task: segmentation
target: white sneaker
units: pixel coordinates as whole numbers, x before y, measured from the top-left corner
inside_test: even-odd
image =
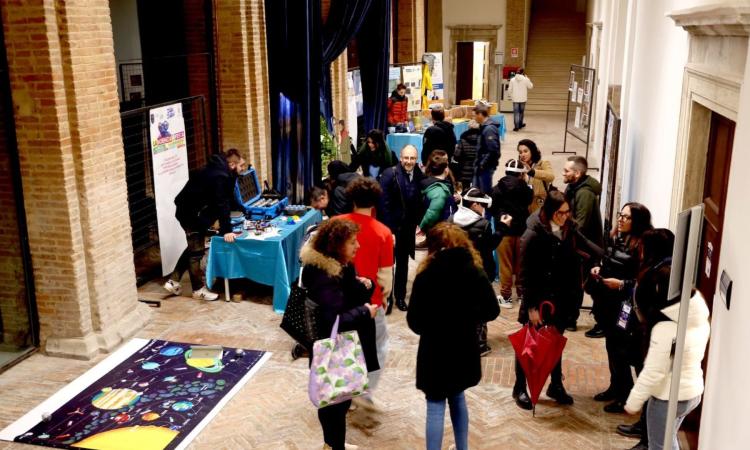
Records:
[[[347,443],[346,442],[344,446],[345,450],[355,450],[359,449],[359,446],[357,445]]]
[[[501,308],[509,309],[513,308],[513,304],[511,299],[509,298],[505,298],[501,295],[497,296],[498,303]]]
[[[163,286],[164,289],[170,293],[176,296],[180,296],[182,292],[180,283],[172,280],[170,278]]]
[[[455,444],[453,444],[449,446],[448,450],[456,450],[456,448],[457,448]]]
[[[193,292],[192,297],[195,299],[210,301],[215,301],[219,298],[219,294],[214,293],[209,290],[204,286],[198,290]]]

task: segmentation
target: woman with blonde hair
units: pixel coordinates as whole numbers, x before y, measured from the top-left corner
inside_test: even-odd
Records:
[[[420,336],[417,359],[417,388],[424,391],[427,403],[426,446],[428,450],[441,448],[444,425],[445,404],[448,400],[457,450],[468,449],[468,413],[463,391],[479,383],[481,376],[480,350],[477,329],[481,324],[495,319],[500,314],[494,291],[484,271],[481,257],[470,241],[468,234],[455,224],[442,222],[430,229],[426,238],[428,255],[420,265],[414,282],[407,315],[407,322],[411,330]]]

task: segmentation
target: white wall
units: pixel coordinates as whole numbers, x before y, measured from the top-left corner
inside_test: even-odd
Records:
[[[628,31],[633,33],[632,62],[625,70],[623,91],[626,96],[622,103],[622,132],[620,144],[619,170],[623,175],[621,204],[628,201],[637,201],[646,205],[652,212],[654,226],[666,227],[669,223],[678,124],[684,68],[688,53],[688,33],[675,25],[665,14],[681,7],[675,5],[679,0],[654,0],[647,2],[637,2],[634,27]]]
[[[748,346],[750,342],[750,261],[750,235],[747,230],[750,219],[747,196],[750,191],[750,178],[747,174],[750,168],[750,71],[746,66],[740,98],[733,148],[720,259],[718,271],[726,270],[734,282],[731,304],[731,310],[727,310],[719,295],[714,296],[712,326],[706,390],[704,395],[700,439],[700,449],[719,449],[750,448],[750,411],[747,407],[750,403],[750,391],[747,380],[750,369]],[[750,61],[750,50],[746,61]]]
[[[450,31],[446,26],[453,25],[502,25],[497,34],[497,46],[496,51],[504,51],[505,45],[506,0],[443,0],[443,9],[442,13],[443,21],[443,55],[445,80],[444,81],[446,93],[454,91],[455,80],[451,78],[449,73],[450,67]],[[497,66],[493,64],[491,70],[498,70]],[[490,55],[490,62],[494,61],[494,55]],[[505,55],[506,65],[508,62],[509,55]]]

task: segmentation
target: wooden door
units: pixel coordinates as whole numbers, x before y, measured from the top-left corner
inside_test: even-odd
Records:
[[[706,300],[710,310],[712,311],[713,299],[716,290],[726,199],[731,161],[732,147],[735,128],[735,123],[729,119],[718,114],[712,113],[707,155],[703,197],[704,209],[704,216],[698,266],[697,283],[697,288]],[[690,449],[697,449],[701,412],[700,406],[685,419],[682,429],[685,433]],[[708,347],[703,362],[704,377],[708,358]]]
[[[456,82],[456,103],[460,103],[461,100],[465,100],[472,99],[473,83],[473,66],[474,42],[457,42],[457,49]]]

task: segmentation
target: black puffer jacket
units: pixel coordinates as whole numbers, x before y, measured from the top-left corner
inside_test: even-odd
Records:
[[[406,319],[410,329],[420,336],[417,359],[416,385],[428,398],[441,399],[457,394],[477,384],[481,378],[481,365],[477,332],[478,325],[495,319],[499,314],[499,307],[493,290],[482,269],[476,267],[470,252],[464,248],[449,248],[436,253],[428,264],[415,278]]]
[[[590,278],[586,283],[589,293],[595,301],[592,311],[597,322],[601,327],[610,330],[614,330],[621,307],[623,301],[631,300],[636,278],[638,274],[640,246],[628,236],[623,237],[618,236],[607,250],[605,255],[602,259],[600,274],[601,278],[614,278],[624,281],[624,287],[620,290],[609,289],[598,279]]]
[[[492,200],[492,206],[489,212],[493,215],[496,224],[500,223],[500,217],[504,214],[510,215],[513,220],[508,235],[513,236],[521,236],[524,232],[526,228],[526,222],[529,216],[528,208],[533,199],[533,191],[521,178],[510,175],[506,175],[500,179],[493,189],[491,194]]]
[[[524,286],[524,297],[519,313],[519,322],[524,323],[528,322],[528,308],[538,308],[542,301],[549,301],[555,306],[555,313],[552,318],[544,317],[545,320],[561,329],[565,327],[567,319],[576,306],[576,299],[582,295],[581,272],[581,258],[576,249],[579,237],[575,224],[570,220],[562,230],[562,239],[553,234],[550,224],[542,222],[537,212],[529,217],[528,226],[521,239],[521,252],[520,285]]]
[[[346,172],[337,176],[330,199],[327,211],[328,216],[331,217],[351,212],[352,208],[351,202],[346,194],[346,188],[351,181],[362,175],[354,172]]]
[[[302,284],[307,289],[309,298],[320,306],[321,330],[331,330],[337,316],[340,316],[338,332],[356,330],[359,336],[366,361],[368,371],[374,371],[379,369],[375,343],[375,324],[364,304],[369,302],[372,290],[367,288],[356,279],[356,272],[352,264],[344,266],[336,260],[315,250],[308,244],[303,247],[300,253],[300,258],[304,268],[302,274]],[[328,332],[322,338],[330,337]]]
[[[426,130],[423,136],[423,144],[421,156],[423,165],[426,165],[431,152],[437,149],[443,150],[447,153],[449,162],[451,160],[455,151],[456,141],[453,124],[445,121],[437,121]]]
[[[454,168],[454,174],[466,190],[472,184],[474,173],[474,165],[477,155],[477,151],[481,134],[479,128],[470,128],[462,134],[454,155],[454,159],[457,164]]]
[[[175,215],[183,228],[194,230],[206,230],[218,219],[220,226],[220,233],[225,234],[231,232],[232,228],[230,221],[231,208],[237,203],[234,194],[236,175],[230,171],[226,159],[221,155],[213,154],[205,167],[191,173],[187,183],[175,198],[176,211]]]
[[[508,230],[508,226],[501,222],[496,232],[493,232],[489,221],[474,211],[461,205],[460,205],[456,213],[449,218],[449,221],[456,224],[466,231],[475,247],[480,254],[482,258],[484,270],[490,281],[494,280],[497,273],[496,265],[494,260],[493,253]]]

